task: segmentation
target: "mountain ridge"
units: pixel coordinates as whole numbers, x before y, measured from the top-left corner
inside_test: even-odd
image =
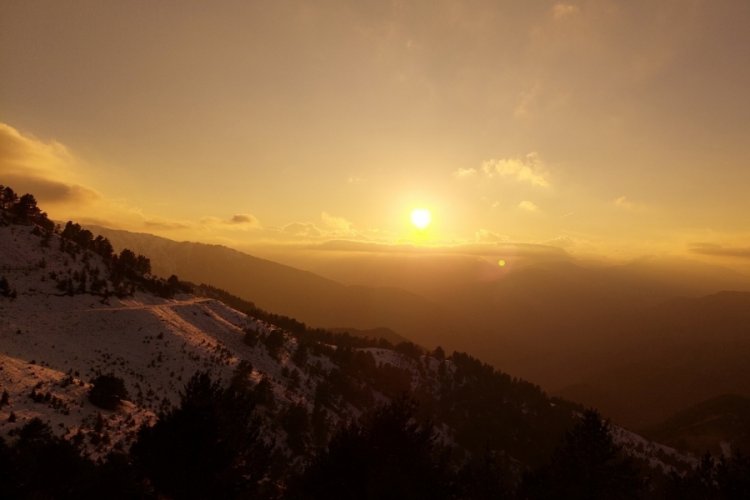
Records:
[[[622,266],[588,268],[568,258],[561,261],[548,255],[539,265],[528,264],[514,271],[480,262],[482,280],[436,290],[430,295],[432,302],[388,299],[389,306],[381,306],[378,297],[367,296],[372,289],[350,285],[332,296],[311,291],[304,292],[292,281],[278,285],[275,299],[264,303],[287,304],[278,311],[313,325],[366,330],[383,326],[418,344],[470,352],[503,369],[538,383],[553,393],[599,408],[608,416],[637,430],[659,421],[682,408],[718,394],[714,391],[748,393],[742,382],[750,377],[743,368],[742,353],[750,355],[741,328],[750,328],[750,318],[740,310],[729,319],[720,308],[723,299],[742,297],[743,292],[699,296],[678,294],[698,293],[715,286],[710,283],[683,287],[715,272],[712,266],[697,266],[690,262],[644,258]],[[269,292],[263,285],[248,289],[246,284],[225,280],[222,287],[249,300],[264,304],[258,297]],[[716,338],[715,327],[724,325],[736,332],[730,337]],[[232,270],[231,279],[258,280],[249,269],[245,274]],[[212,259],[221,260],[224,252],[244,259],[243,254],[217,247]],[[714,284],[740,279],[744,277],[731,272]],[[205,268],[216,268],[192,253]],[[702,381],[699,370],[708,370],[708,381]],[[730,341],[739,344],[733,349],[722,348]],[[313,300],[328,311],[322,314],[313,304]],[[717,301],[712,308],[696,306]],[[644,405],[631,405],[632,400],[643,400]],[[389,294],[393,289],[379,288],[379,292]],[[704,318],[697,317],[699,310],[707,311]],[[151,235],[135,235],[152,241]],[[171,244],[165,239],[158,239],[159,244]],[[434,267],[429,261],[418,266]],[[120,245],[134,242],[124,238]],[[187,249],[194,243],[180,243]],[[407,263],[418,265],[412,257]]]
[[[423,343],[423,336],[415,333],[430,328],[444,337],[455,330],[452,319],[446,318],[440,306],[417,295],[396,288],[349,286],[295,268],[257,257],[224,246],[187,242],[179,242],[143,233],[134,233],[91,226],[109,238],[116,247],[136,248],[141,252],[157,256],[152,258],[155,271],[166,275],[174,273],[190,281],[209,282],[255,303],[265,309],[291,316],[317,327],[362,329],[389,328],[411,340]],[[162,254],[168,254],[168,258],[160,259]],[[416,315],[425,321],[415,320]]]
[[[418,400],[420,411],[429,416],[442,445],[460,450],[459,459],[490,447],[521,470],[543,463],[583,409],[573,403],[547,397],[539,387],[511,376],[462,353],[427,352],[412,343],[393,346],[382,340],[374,341],[309,329],[300,323],[291,323],[298,334],[231,308],[214,299],[187,294],[175,276],[162,282],[149,274],[148,258],[123,251],[118,255],[105,252],[100,255],[68,238],[76,238],[90,245],[94,238],[70,224],[62,233],[45,233],[33,225],[0,225],[0,268],[12,294],[0,298],[0,351],[2,359],[0,382],[6,394],[0,407],[0,433],[9,436],[31,432],[28,427],[42,417],[56,433],[79,445],[89,457],[101,460],[141,439],[174,409],[190,371],[206,371],[247,391],[257,403],[261,434],[272,451],[270,461],[290,475],[306,465],[315,449],[314,441],[329,439],[334,430],[382,403],[395,400],[406,390]],[[612,434],[635,457],[652,462],[661,471],[690,466],[691,458],[616,428]],[[120,377],[129,396],[123,394],[114,410],[97,406],[91,396],[100,375]],[[140,265],[122,276],[119,269],[129,261]],[[160,283],[168,283],[175,292],[162,289]]]

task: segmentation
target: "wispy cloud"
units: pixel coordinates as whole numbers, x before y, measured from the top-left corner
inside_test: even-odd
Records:
[[[475,234],[475,241],[478,243],[484,243],[507,242],[511,240],[505,235],[500,234],[486,229],[479,229]]]
[[[518,208],[519,208],[525,211],[532,212],[539,212],[539,207],[534,203],[528,200],[523,200],[518,204]]]
[[[718,244],[708,243],[695,243],[690,246],[690,252],[703,255],[723,257],[733,257],[737,258],[750,259],[750,247],[729,247]]]
[[[626,196],[620,196],[613,201],[614,205],[618,207],[627,209],[631,209],[633,208],[633,204],[628,200]]]
[[[554,247],[561,248],[570,248],[575,246],[581,243],[579,239],[572,237],[568,235],[560,235],[544,242],[544,244]]]
[[[54,140],[46,142],[27,134],[22,133],[8,124],[0,123],[0,171],[2,175],[2,181],[20,193],[31,192],[42,205],[57,204],[74,204],[83,205],[98,201],[101,197],[94,189],[81,185],[74,180],[74,172],[77,160],[64,145]]]
[[[539,97],[541,85],[537,82],[520,93],[517,105],[514,109],[514,116],[517,118],[525,118],[531,115],[533,109],[536,108],[537,101]]]
[[[457,179],[462,180],[475,177],[481,174],[486,178],[493,178],[500,177],[513,179],[519,182],[526,183],[539,187],[550,187],[550,183],[547,178],[546,168],[537,152],[532,152],[522,156],[513,158],[491,159],[486,160],[481,164],[481,169],[469,168],[459,168],[451,174]]]
[[[486,160],[482,165],[482,170],[488,177],[492,178],[497,176],[515,179],[517,182],[526,182],[539,187],[549,187],[550,184],[546,177],[545,168],[538,154],[533,152],[522,157]]]
[[[258,219],[254,216],[250,214],[235,214],[227,219],[223,219],[215,216],[207,216],[200,219],[200,223],[207,229],[216,228],[220,228],[232,230],[241,230],[258,229],[262,227]]]
[[[575,5],[560,2],[555,4],[552,8],[552,14],[554,19],[558,20],[574,15],[580,11],[579,7]]]
[[[247,225],[257,227],[261,226],[259,220],[254,216],[250,214],[235,214],[230,218],[229,222],[230,224]]]
[[[297,237],[313,239],[318,239],[324,234],[315,224],[309,223],[294,222],[284,226],[282,229],[283,233]]]
[[[177,221],[173,221],[162,219],[146,219],[143,223],[144,226],[151,229],[160,230],[174,230],[189,229],[193,225],[187,222]]]
[[[474,168],[460,168],[453,172],[453,176],[459,179],[464,179],[476,176],[478,171]]]
[[[354,233],[353,224],[345,218],[337,216],[334,216],[326,212],[321,212],[321,220],[325,229],[334,235],[344,235]]]
[[[646,207],[641,203],[635,202],[628,198],[627,196],[623,195],[613,200],[613,204],[618,208],[624,210],[632,212],[636,212],[644,210]]]
[[[293,222],[285,225],[279,229],[269,228],[269,236],[273,237],[275,232],[276,238],[287,239],[290,237],[316,242],[342,238],[350,239],[348,238],[358,239],[361,235],[355,230],[352,222],[343,217],[333,215],[322,211],[319,222]]]

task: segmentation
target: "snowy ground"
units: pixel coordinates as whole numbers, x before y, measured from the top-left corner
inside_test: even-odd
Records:
[[[121,300],[111,296],[104,304],[100,296],[85,293],[68,296],[61,293],[51,275],[61,277],[82,268],[81,258],[74,259],[58,250],[56,239],[48,249],[40,247],[40,240],[28,226],[0,227],[0,275],[5,277],[16,292],[16,299],[0,297],[0,391],[8,391],[10,403],[0,408],[0,436],[5,435],[37,416],[48,422],[56,432],[71,437],[80,434],[91,438],[90,453],[97,456],[112,447],[128,445],[143,422],[152,420],[159,411],[177,403],[186,382],[198,370],[208,371],[218,378],[228,379],[241,359],[250,360],[255,368],[251,376],[257,380],[266,375],[279,399],[306,401],[310,396],[310,388],[293,395],[280,385],[281,371],[288,360],[271,358],[262,346],[250,347],[243,343],[244,329],[249,326],[262,332],[273,326],[245,315],[215,300],[186,295],[176,299],[162,299],[141,292]],[[92,405],[87,398],[91,380],[99,373],[112,373],[124,380],[131,400],[116,411],[106,411]],[[109,430],[104,440],[90,436],[101,419]],[[96,256],[89,256],[89,267],[103,267]]]
[[[16,298],[0,297],[0,392],[8,391],[9,403],[0,407],[0,436],[6,437],[34,417],[47,421],[56,433],[83,443],[85,452],[97,459],[113,448],[130,446],[140,425],[155,421],[159,412],[177,403],[186,382],[197,371],[209,371],[217,378],[228,380],[241,360],[248,360],[253,366],[251,380],[268,379],[277,405],[301,404],[312,412],[315,389],[321,378],[299,369],[289,358],[298,341],[285,333],[285,347],[273,358],[260,342],[251,348],[242,340],[247,329],[266,335],[278,327],[239,312],[216,300],[186,295],[167,300],[141,292],[121,299],[85,293],[69,296],[56,287],[59,281],[87,268],[89,274],[105,275],[105,267],[97,255],[73,257],[59,250],[59,237],[55,234],[48,247],[41,246],[42,238],[32,233],[32,227],[0,226],[0,273],[16,292]],[[412,388],[436,386],[439,361],[425,355],[418,360],[389,349],[366,348],[377,364],[387,364],[411,372]],[[631,453],[664,470],[690,458],[615,426],[613,437]],[[102,410],[88,401],[90,382],[96,375],[112,373],[124,380],[130,399],[114,411]],[[330,415],[334,429],[360,412],[349,405]],[[326,372],[335,367],[329,358],[309,355],[307,364]],[[440,424],[439,439],[452,443],[451,430]],[[279,426],[267,429],[270,438],[281,443]],[[296,371],[300,381],[290,388],[289,372]],[[375,399],[385,401],[386,397],[376,392]],[[453,371],[449,361],[443,368]]]

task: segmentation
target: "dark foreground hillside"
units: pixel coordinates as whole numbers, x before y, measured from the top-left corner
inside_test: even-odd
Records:
[[[20,198],[7,188],[1,189],[0,250],[0,490],[3,498],[685,498],[696,492],[703,498],[741,498],[747,491],[748,461],[739,454],[722,461],[696,460],[603,421],[596,412],[546,395],[539,387],[500,371],[464,353],[422,348],[407,342],[396,344],[310,328],[291,318],[271,313],[216,288],[152,276],[148,257],[125,250],[115,254],[109,242],[72,223],[55,228],[29,195]]]

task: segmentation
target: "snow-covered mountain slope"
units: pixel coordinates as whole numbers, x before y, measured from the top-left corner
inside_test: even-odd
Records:
[[[302,389],[291,395],[280,388],[281,373],[290,360],[271,358],[262,344],[251,347],[242,342],[247,328],[266,334],[275,327],[232,309],[216,300],[186,295],[167,300],[144,292],[120,298],[87,293],[68,294],[59,290],[57,284],[86,270],[98,270],[103,276],[105,266],[98,255],[86,253],[74,257],[58,250],[58,238],[45,248],[31,226],[9,226],[0,228],[0,270],[16,297],[0,299],[0,389],[8,392],[9,402],[0,409],[0,434],[5,434],[35,417],[40,417],[65,436],[89,432],[96,423],[97,414],[102,413],[116,432],[110,445],[133,438],[135,430],[145,421],[152,420],[157,412],[176,404],[187,380],[197,371],[209,371],[217,378],[228,380],[241,359],[250,359],[256,368],[250,376],[256,379],[267,377],[278,398],[304,402],[310,397],[309,391]],[[130,402],[115,412],[104,411],[88,402],[86,395],[92,379],[102,373],[112,373],[123,379],[130,394]]]
[[[427,354],[412,344],[400,346],[336,337],[321,331],[288,332],[276,325],[234,309],[217,300],[185,293],[169,298],[157,297],[133,284],[112,281],[107,260],[89,250],[71,247],[58,233],[44,234],[31,225],[0,226],[0,276],[7,281],[7,292],[0,299],[0,390],[8,393],[7,404],[0,404],[0,436],[8,436],[35,417],[47,422],[56,433],[80,444],[84,454],[100,459],[113,449],[126,449],[135,441],[139,427],[155,422],[160,412],[178,404],[186,382],[199,370],[225,381],[241,375],[256,392],[263,390],[267,396],[260,408],[263,436],[288,463],[303,465],[342,424],[407,391],[420,402],[420,410],[433,421],[440,443],[471,453],[491,446],[519,465],[544,461],[581,409],[568,402],[550,400],[537,387],[499,372],[464,354]],[[656,447],[639,437],[615,428],[615,436],[633,455],[664,469],[691,460],[665,447]],[[110,373],[122,379],[130,396],[115,410],[106,410],[93,405],[87,396],[95,376]],[[301,429],[293,428],[289,416],[296,411],[308,423]]]

